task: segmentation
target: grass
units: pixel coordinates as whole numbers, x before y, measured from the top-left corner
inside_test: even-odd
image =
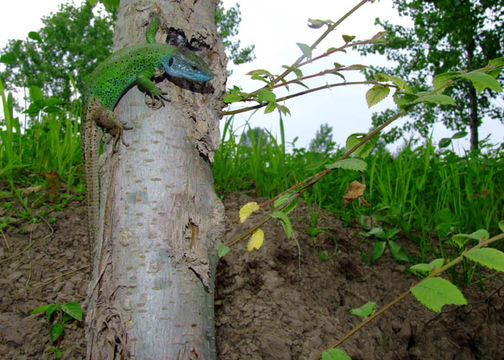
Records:
[[[462,232],[469,233],[484,227],[491,233],[497,232],[497,222],[503,218],[504,190],[504,149],[486,149],[485,153],[459,156],[449,150],[441,152],[430,143],[414,148],[407,146],[395,155],[379,148],[367,159],[368,167],[364,174],[342,170],[335,171],[314,185],[311,190],[303,194],[305,200],[338,214],[347,224],[363,215],[374,217],[391,229],[396,228],[419,247],[421,262],[436,256],[444,256],[451,234]],[[25,129],[13,112],[13,101],[0,84],[4,118],[0,133],[0,182],[9,185],[16,195],[16,187],[43,185],[46,192],[62,191],[83,192],[79,124],[79,103],[56,108],[44,105],[38,98],[39,110],[33,113],[29,124]],[[216,152],[213,170],[216,192],[221,195],[227,192],[239,191],[258,197],[272,197],[305,178],[321,170],[342,154],[342,149],[330,154],[317,153],[298,148],[286,153],[283,130],[279,141],[267,132],[257,132],[248,128],[248,145],[240,141],[229,118],[225,125],[220,149]],[[372,206],[359,206],[356,201],[346,206],[342,205],[341,200],[348,184],[353,180],[364,181],[367,187],[364,197]]]
[[[433,256],[445,256],[444,250],[451,235],[457,233],[470,233],[483,227],[493,233],[498,232],[497,223],[503,218],[504,192],[504,150],[487,148],[484,154],[472,154],[462,157],[451,151],[439,151],[430,143],[414,148],[407,146],[395,155],[379,148],[367,160],[369,169],[363,174],[340,170],[331,174],[318,183],[305,195],[305,199],[339,215],[348,222],[362,215],[371,216],[393,227],[399,228],[405,236],[415,242],[419,247],[422,262]],[[232,128],[232,120],[227,121],[222,137],[222,145],[215,157],[214,175],[217,193],[223,194],[228,191],[240,191],[262,197],[272,197],[299,181],[321,170],[342,154],[341,149],[332,155],[309,152],[304,149],[296,149],[287,154],[270,134],[268,139],[259,138],[249,146],[241,145]],[[352,180],[365,181],[367,188],[364,196],[372,207],[359,207],[356,202],[343,207],[341,200],[347,186]]]

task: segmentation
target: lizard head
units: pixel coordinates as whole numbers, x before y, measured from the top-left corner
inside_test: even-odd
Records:
[[[211,80],[214,76],[208,65],[198,56],[192,52],[182,48],[180,48],[165,59],[162,63],[166,73],[174,77],[185,78],[192,80],[204,82]]]

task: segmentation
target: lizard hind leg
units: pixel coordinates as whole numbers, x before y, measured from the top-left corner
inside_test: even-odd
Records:
[[[96,123],[96,124],[102,128],[114,138],[114,144],[113,148],[116,153],[118,149],[117,147],[119,139],[121,139],[122,145],[129,146],[124,139],[123,132],[125,130],[131,130],[133,127],[126,126],[126,122],[120,122],[116,119],[115,115],[112,111],[101,106],[94,106],[90,112],[91,113],[91,117]]]

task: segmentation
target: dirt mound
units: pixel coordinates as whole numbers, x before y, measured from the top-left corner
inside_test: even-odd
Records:
[[[359,250],[358,229],[344,226],[333,214],[323,212],[318,226],[330,228],[314,240],[305,233],[310,215],[306,204],[301,203],[291,215],[294,226],[294,239],[287,240],[280,224],[271,222],[262,227],[267,237],[260,251],[247,252],[245,242],[236,246],[219,264],[217,277],[216,308],[218,359],[310,359],[343,335],[360,321],[349,313],[350,309],[361,306],[368,301],[375,301],[380,308],[405,290],[418,279],[405,273],[406,266],[396,263],[387,254],[372,266],[362,264],[361,250],[369,252],[368,245]],[[44,350],[51,345],[48,336],[48,327],[43,317],[29,315],[31,310],[40,304],[76,301],[84,303],[89,276],[88,251],[86,240],[84,203],[73,202],[63,211],[51,215],[57,219],[51,232],[47,224],[22,224],[4,235],[0,248],[0,359],[50,359]],[[354,359],[502,359],[504,350],[502,339],[504,332],[504,282],[501,277],[484,282],[484,292],[476,286],[463,290],[470,305],[459,307],[444,307],[441,314],[428,311],[410,297],[346,342],[342,347]],[[64,359],[83,359],[85,352],[83,325],[74,324],[66,328],[63,343]],[[239,194],[229,194],[225,200],[229,229],[241,206],[252,199]],[[331,254],[337,244],[338,253],[327,262],[320,259],[318,253],[322,248]]]

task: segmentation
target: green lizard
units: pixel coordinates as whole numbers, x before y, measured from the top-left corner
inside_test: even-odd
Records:
[[[157,31],[159,22],[156,15],[149,25],[146,34],[147,44],[130,46],[119,50],[100,63],[90,76],[84,88],[84,94],[82,124],[82,149],[84,164],[84,174],[88,212],[89,234],[91,245],[95,241],[99,207],[99,194],[98,161],[102,129],[115,136],[114,148],[124,129],[130,129],[116,119],[113,111],[120,98],[132,84],[140,85],[153,98],[162,101],[164,94],[151,80],[154,75],[155,71],[163,70],[170,76],[203,82],[213,79],[213,74],[206,63],[199,57],[187,49],[171,45],[155,43],[154,36]]]

